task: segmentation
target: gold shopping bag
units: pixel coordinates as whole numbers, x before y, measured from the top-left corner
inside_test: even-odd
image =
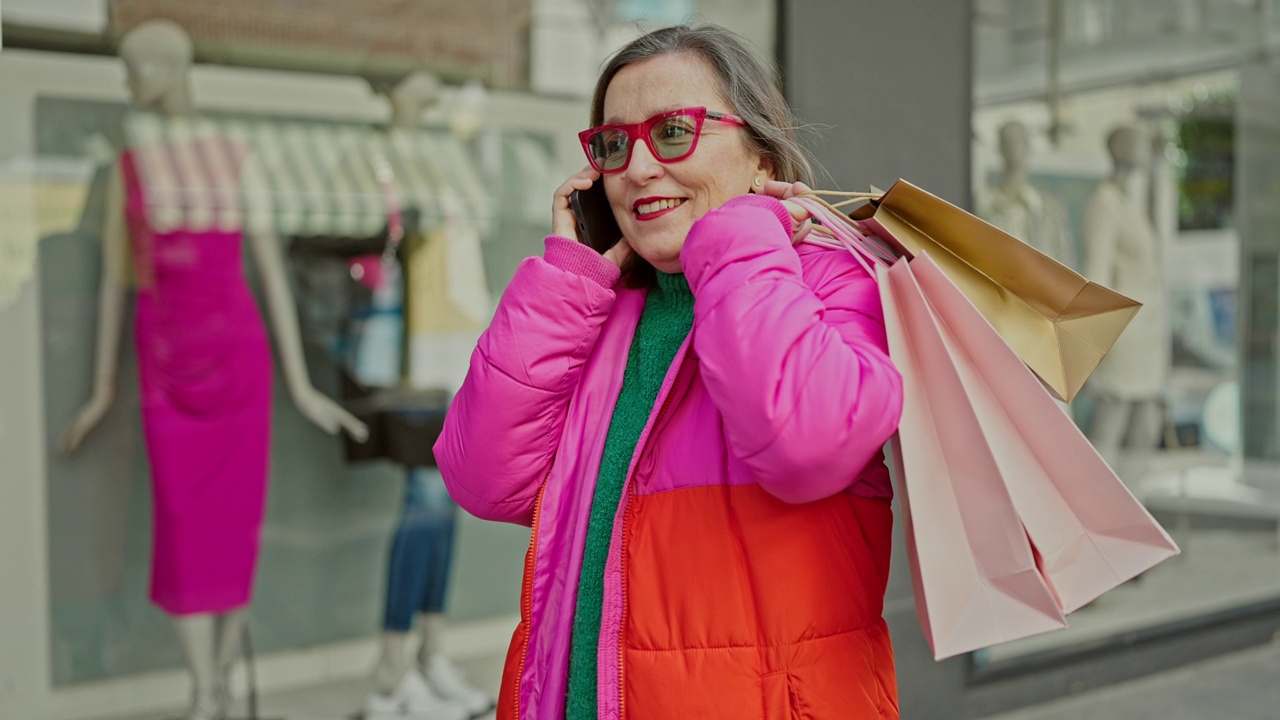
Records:
[[[913,256],[925,251],[973,303],[1014,351],[1060,399],[1070,402],[1140,308],[1142,304],[1092,281],[1003,231],[902,179],[885,193],[850,213],[861,228]]]

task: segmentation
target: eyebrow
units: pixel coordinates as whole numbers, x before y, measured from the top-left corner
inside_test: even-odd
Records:
[[[703,107],[699,105],[680,104],[678,103],[652,113],[648,115],[639,122],[642,122],[656,116],[677,110],[693,107]],[[636,123],[624,123],[616,116],[612,116],[604,119],[603,125],[634,124]]]

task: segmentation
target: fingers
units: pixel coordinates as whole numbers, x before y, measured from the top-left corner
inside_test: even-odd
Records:
[[[367,425],[349,412],[340,408],[341,413],[341,421],[342,427],[348,435],[359,442],[363,443],[368,439],[369,433]]]
[[[793,228],[806,221],[812,217],[809,210],[797,203],[789,200],[781,200],[783,206],[787,209],[793,220]]]
[[[577,227],[570,203],[570,196],[573,192],[585,190],[600,179],[600,174],[589,166],[566,179],[556,190],[553,195],[552,220],[552,234],[581,241],[577,234]]]
[[[790,200],[781,200],[782,204],[788,211],[792,220],[792,243],[798,243],[811,231],[813,225],[810,212],[799,204]]]
[[[793,234],[792,243],[795,244],[802,242],[805,238],[813,230],[813,223],[811,219],[806,219],[798,225],[799,226]]]
[[[566,179],[556,190],[554,196],[556,203],[564,202],[567,209],[569,195],[576,190],[584,190],[590,187],[594,182],[600,178],[600,174],[589,166]]]
[[[79,428],[73,426],[64,433],[59,443],[59,452],[64,455],[70,454],[80,445],[81,435]]]
[[[797,181],[790,183],[782,181],[772,180],[766,180],[760,193],[781,199],[788,199],[806,193],[811,192],[811,188],[802,182]]]
[[[367,426],[356,418],[352,417],[348,422],[344,424],[344,428],[348,435],[360,443],[367,441],[369,434]]]

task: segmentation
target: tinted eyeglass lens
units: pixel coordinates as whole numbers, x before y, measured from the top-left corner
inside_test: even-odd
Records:
[[[629,137],[625,131],[618,129],[608,129],[596,133],[589,138],[588,143],[592,156],[599,167],[604,170],[612,170],[622,167],[626,162],[629,152]]]
[[[669,118],[665,118],[654,124],[650,130],[650,139],[657,155],[664,160],[673,160],[681,158],[691,153],[698,130],[697,118],[690,115],[678,115]]]

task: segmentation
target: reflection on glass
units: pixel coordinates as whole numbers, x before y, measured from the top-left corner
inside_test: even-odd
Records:
[[[377,254],[384,248],[388,205],[371,160],[381,154],[395,173],[397,198],[418,220],[406,238],[409,276],[441,293],[410,296],[410,346],[420,345],[412,380],[427,386],[454,382],[488,310],[484,286],[504,285],[520,258],[536,253],[549,221],[547,199],[556,176],[545,139],[515,132],[476,139],[493,143],[494,166],[484,172],[471,161],[471,150],[444,131],[428,127],[383,132],[361,124],[245,115],[210,115],[183,121],[91,101],[43,99],[37,105],[41,156],[49,209],[69,204],[73,212],[51,213],[39,236],[47,434],[58,439],[92,390],[102,240],[117,153],[138,157],[137,188],[145,190],[146,224],[170,237],[199,213],[210,228],[239,219],[273,237],[298,239],[375,237]],[[119,357],[114,402],[73,456],[63,456],[52,446],[48,458],[53,678],[60,685],[183,665],[171,622],[147,602],[152,562],[152,467],[144,435],[137,347],[124,341]],[[380,625],[389,546],[405,484],[405,471],[385,462],[348,464],[347,446],[315,430],[287,395],[288,384],[275,368],[272,383],[270,479],[250,621],[255,650],[262,653],[372,636]],[[513,613],[516,589],[494,587],[517,579],[522,541],[515,532],[467,536],[480,568],[455,568],[450,618],[464,620]],[[338,296],[295,263],[286,269],[298,294],[302,344],[311,383],[331,397],[341,397],[340,356],[317,318],[335,309],[316,298]],[[447,346],[438,340],[441,305],[451,291],[461,298],[456,316],[473,339]],[[148,266],[126,272],[128,317],[135,318]],[[238,155],[244,171],[238,183],[216,187],[207,178]],[[185,262],[196,249],[152,242],[145,246],[168,261]],[[200,153],[181,155],[173,146],[181,136],[196,141]],[[443,281],[449,274],[474,280],[463,287]],[[344,262],[340,282],[355,285]],[[446,251],[442,238],[461,238]]]
[[[1121,126],[1107,134],[1106,143],[1112,166],[1112,176],[1097,187],[1086,209],[1081,231],[1084,246],[1083,267],[1085,276],[1144,304],[1090,379],[1090,386],[1097,396],[1089,435],[1098,450],[1113,468],[1132,484],[1135,471],[1125,465],[1130,460],[1149,462],[1149,454],[1159,446],[1164,422],[1162,399],[1168,379],[1169,353],[1168,323],[1164,309],[1165,287],[1157,230],[1134,186],[1148,171],[1150,156],[1147,137],[1134,126]]]
[[[998,183],[985,194],[981,201],[978,214],[984,219],[1069,267],[1078,269],[1079,265],[1064,206],[1060,200],[1031,183],[1030,172],[1031,137],[1029,128],[1020,121],[1008,121],[1000,127],[998,135],[999,150],[1002,162],[1002,174]]]
[[[1280,597],[1280,553],[1275,552],[1280,523],[1280,302],[1279,183],[1276,136],[1280,92],[1274,70],[1249,65],[1268,33],[1259,31],[1262,4],[1229,2],[1171,3],[1113,0],[1064,0],[1060,36],[1050,36],[1049,2],[978,1],[975,22],[975,178],[990,191],[978,199],[980,213],[1000,218],[999,190],[1020,180],[1062,203],[1085,274],[1147,304],[1070,410],[1136,495],[1173,534],[1185,552],[1068,617],[1070,629],[989,648],[975,657],[982,666],[1015,667],[1033,652],[1068,652],[1084,643],[1151,631],[1173,622]],[[1062,51],[1061,96],[1050,102],[1044,59],[1054,44]],[[1033,224],[1004,220],[1029,243],[1038,244]],[[1031,138],[1029,154],[1020,143],[1023,132]],[[1041,139],[1037,128],[1061,129]]]

